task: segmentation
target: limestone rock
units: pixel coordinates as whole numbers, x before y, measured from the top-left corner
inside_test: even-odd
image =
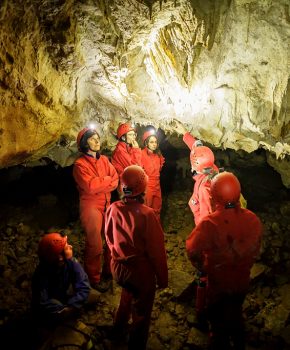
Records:
[[[78,130],[92,121],[100,128],[106,148],[113,148],[116,142],[110,131],[115,131],[120,121],[131,119],[143,125],[151,124],[162,127],[165,132],[171,132],[170,123],[174,117],[182,120],[196,136],[216,147],[252,152],[262,146],[278,158],[269,162],[282,174],[284,184],[289,187],[289,165],[281,160],[290,154],[290,133],[289,42],[290,28],[288,0],[263,0],[205,1],[170,0],[165,2],[151,1],[132,1],[118,0],[94,2],[90,0],[76,1],[13,0],[5,1],[1,7],[0,52],[0,152],[1,168],[39,159],[47,155],[63,166],[70,164],[76,151],[75,140]]]
[[[266,265],[259,263],[257,263],[253,265],[251,269],[251,273],[250,275],[251,279],[254,279],[259,276],[263,274],[267,268],[267,266],[264,266]]]
[[[180,298],[185,294],[194,295],[193,290],[193,276],[188,273],[183,271],[173,270],[169,272],[169,284],[175,298]]]

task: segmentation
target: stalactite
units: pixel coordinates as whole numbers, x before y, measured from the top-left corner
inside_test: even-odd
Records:
[[[6,0],[5,0],[3,4],[3,7],[1,7],[0,12],[0,21],[3,20],[6,14],[8,1]]]
[[[96,2],[99,8],[104,15],[106,19],[107,18],[108,18],[110,12],[109,9],[109,2],[111,1],[103,0],[96,0]]]
[[[153,2],[154,4],[155,0],[144,0],[145,5],[149,8],[149,17],[151,21],[152,18],[152,10]]]

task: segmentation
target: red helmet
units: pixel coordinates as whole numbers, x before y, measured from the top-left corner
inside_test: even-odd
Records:
[[[237,203],[239,201],[241,190],[240,182],[235,175],[229,172],[223,172],[218,174],[212,179],[211,184],[211,194],[213,199],[215,203],[224,205]]]
[[[120,124],[117,130],[117,138],[119,139],[124,135],[130,131],[135,131],[135,129],[131,124],[127,123],[122,123],[124,124]]]
[[[136,165],[132,165],[127,167],[126,167],[123,173],[122,172],[120,183],[121,181],[121,187],[123,192],[126,197],[133,197],[138,195],[144,192],[146,189],[148,178],[144,171],[140,166]]]
[[[156,130],[152,128],[152,129],[145,131],[142,137],[143,142],[144,142],[151,136],[155,136],[157,139]]]
[[[58,256],[63,250],[67,242],[67,236],[62,236],[58,233],[48,233],[40,240],[38,248],[38,252],[39,258],[51,263],[57,261],[58,257]]]
[[[87,141],[87,139],[96,134],[98,134],[98,132],[94,129],[86,127],[87,128],[83,128],[78,134],[77,139],[77,145],[79,150],[82,151]]]
[[[190,161],[193,169],[198,172],[200,173],[206,168],[210,168],[214,167],[214,155],[210,148],[209,148],[205,146],[200,146],[196,147],[193,147],[190,154]]]

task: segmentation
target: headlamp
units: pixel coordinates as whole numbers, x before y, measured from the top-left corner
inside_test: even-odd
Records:
[[[90,123],[88,126],[89,129],[94,130],[96,129],[96,124],[94,123]]]

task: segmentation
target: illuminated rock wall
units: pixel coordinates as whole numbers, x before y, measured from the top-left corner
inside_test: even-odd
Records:
[[[166,132],[170,132],[170,123],[173,118],[181,119],[195,135],[217,147],[224,148],[241,149],[251,152],[261,147],[269,150],[272,164],[281,174],[284,180],[287,176],[287,160],[280,160],[290,153],[290,105],[289,70],[290,7],[287,0],[219,0],[179,0],[162,2],[156,1],[150,9],[147,5],[148,1],[127,0],[97,1],[82,0],[28,1],[13,0],[2,3],[0,15],[0,102],[0,152],[1,168],[47,156],[63,166],[72,163],[76,151],[75,138],[78,130],[93,120],[100,126],[107,147],[114,148],[115,141],[111,134],[121,120],[130,119],[143,125],[152,124],[162,127]]]

